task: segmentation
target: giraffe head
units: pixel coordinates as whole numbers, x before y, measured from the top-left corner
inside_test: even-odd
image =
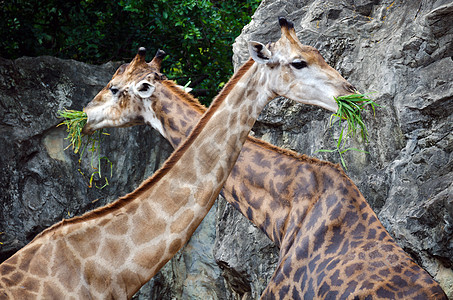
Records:
[[[334,112],[336,112],[338,108],[334,97],[351,94],[355,92],[355,88],[349,83],[334,69],[327,64],[317,49],[310,46],[302,45],[296,35],[293,24],[284,18],[279,18],[279,22],[281,27],[281,37],[277,42],[266,45],[253,41],[249,41],[249,51],[254,61],[260,65],[260,71],[263,77],[262,83],[267,85],[267,89],[277,95],[283,96],[306,104],[310,104],[319,106]]]
[[[120,66],[110,81],[95,97],[84,109],[87,115],[87,123],[83,129],[83,134],[90,134],[99,129],[109,127],[126,127],[143,124],[149,124],[158,130],[163,134],[163,130],[161,125],[151,108],[151,97],[155,89],[156,81],[166,78],[160,72],[160,65],[166,54],[163,50],[158,50],[154,58],[150,63],[146,63],[145,59],[146,49],[141,47],[135,57],[130,63]]]

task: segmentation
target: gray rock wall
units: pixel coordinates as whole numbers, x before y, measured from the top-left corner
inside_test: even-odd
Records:
[[[294,21],[297,33],[303,43],[317,47],[329,63],[362,92],[375,92],[371,97],[383,106],[375,114],[365,114],[371,141],[366,145],[351,139],[347,145],[367,150],[370,154],[346,152],[347,173],[357,185],[390,233],[415,260],[440,282],[449,295],[453,297],[453,229],[453,165],[452,160],[453,128],[453,45],[453,6],[451,1],[405,1],[353,0],[270,1],[264,0],[233,46],[236,67],[247,59],[246,42],[253,39],[262,42],[274,41],[279,38],[278,16],[285,16]],[[0,233],[0,262],[29,242],[40,231],[61,219],[77,215],[109,202],[131,191],[157,168],[172,150],[169,144],[154,131],[144,126],[124,129],[109,129],[110,136],[105,137],[101,150],[114,164],[109,186],[101,190],[87,187],[87,179],[78,172],[79,167],[86,175],[90,170],[89,162],[84,158],[80,167],[77,155],[63,150],[66,145],[64,128],[54,126],[60,122],[55,111],[64,107],[80,110],[109,80],[117,65],[91,66],[78,62],[42,57],[0,61]],[[186,246],[134,298],[143,299],[257,299],[266,286],[278,257],[278,249],[246,219],[224,201],[220,199]],[[282,147],[335,162],[340,161],[336,154],[314,153],[319,149],[334,149],[333,135],[338,137],[339,131],[328,127],[329,113],[317,108],[300,105],[286,99],[277,99],[268,105],[254,128],[255,135]]]

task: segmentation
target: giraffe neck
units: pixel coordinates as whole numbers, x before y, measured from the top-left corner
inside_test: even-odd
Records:
[[[286,221],[290,213],[295,196],[293,187],[297,189],[294,183],[299,184],[299,180],[307,180],[313,183],[313,174],[307,171],[316,165],[331,164],[286,150],[277,147],[249,136],[233,169],[224,186],[222,193],[226,200],[258,227],[273,241],[280,247],[285,230]],[[184,92],[171,81],[165,81],[156,88],[156,95],[153,101],[153,109],[164,128],[165,136],[170,143],[175,147],[185,140],[206,110],[196,99]],[[257,97],[254,93],[249,91],[249,97]],[[291,182],[287,178],[292,178]]]
[[[188,240],[211,208],[234,165],[249,132],[261,111],[271,98],[265,91],[252,98],[247,97],[247,93],[255,86],[257,81],[255,77],[256,65],[252,61],[248,61],[226,86],[197,124],[186,140],[176,149],[163,168],[164,175],[155,174],[158,179],[149,189],[146,182],[137,192],[138,201],[133,200],[145,208],[136,211],[148,210],[157,213],[155,215],[130,222],[137,228],[148,228],[143,234],[146,244],[151,245],[150,249],[142,249],[137,253],[145,259],[140,263],[153,266],[147,274],[143,274],[144,280],[140,285],[148,281]],[[163,228],[161,234],[150,240],[148,232],[155,228]],[[148,263],[151,256],[152,264]],[[159,245],[158,249],[153,245]],[[133,192],[131,196],[136,197]]]
[[[188,240],[212,206],[234,165],[249,132],[259,114],[271,97],[264,91],[251,99],[246,94],[256,86],[255,66],[251,60],[235,75],[196,126],[186,141],[171,155],[162,168],[133,192],[107,206],[73,219],[58,223],[42,233],[26,246],[0,266],[0,273],[4,276],[19,273],[21,280],[7,282],[17,287],[11,293],[22,292],[23,280],[30,279],[39,287],[30,293],[39,298],[54,297],[97,298],[101,299],[110,297],[119,298],[130,297],[160,269]],[[16,294],[19,298],[30,295]],[[73,274],[80,274],[77,279]]]

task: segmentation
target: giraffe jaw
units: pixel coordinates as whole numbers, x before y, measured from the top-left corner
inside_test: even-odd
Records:
[[[329,103],[328,103],[321,101],[315,100],[308,104],[310,104],[318,106],[328,110],[334,113],[336,113],[338,110],[338,106],[335,100],[332,97],[332,103],[330,100]]]
[[[87,123],[83,128],[82,130],[82,134],[87,135],[92,135],[95,131],[103,128],[112,127],[116,127],[111,124],[107,124],[110,122],[106,122],[105,120],[101,122],[94,125],[89,123],[89,120]]]
[[[83,109],[87,115],[87,122],[83,128],[82,133],[86,135],[91,135],[97,130],[109,127],[120,127],[118,120],[106,118],[105,116],[110,115],[103,107],[94,107],[88,108]]]
[[[88,119],[86,125],[82,128],[82,133],[86,135],[90,135],[92,134],[97,130],[99,130],[105,128],[122,128],[145,124],[145,119],[141,116],[139,116],[133,120],[128,120],[126,121],[120,118],[121,119],[116,120],[104,119],[100,121],[96,122],[93,122],[90,118],[88,114],[87,115]]]
[[[296,100],[296,103],[297,102],[308,105],[312,105],[320,107],[325,109],[334,113],[336,113],[338,109],[338,105],[335,99],[334,95],[329,96],[325,95],[313,95],[307,99],[308,98],[302,97],[295,97],[289,93],[289,94],[284,96],[288,98]]]

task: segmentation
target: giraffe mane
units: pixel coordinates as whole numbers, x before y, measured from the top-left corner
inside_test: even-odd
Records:
[[[188,93],[182,90],[174,81],[170,80],[165,80],[161,82],[172,94],[181,99],[195,109],[201,114],[203,114],[206,112],[207,108],[199,102],[199,100]]]
[[[66,225],[75,224],[98,218],[120,209],[141,195],[168,173],[190,146],[203,129],[209,120],[237,83],[255,62],[251,59],[238,70],[215,98],[212,103],[206,114],[205,112],[193,130],[187,138],[170,156],[159,170],[158,170],[151,176],[140,184],[140,186],[130,193],[124,196],[119,198],[113,202],[102,207],[93,210],[82,215],[69,219],[64,219],[39,233],[33,240],[46,235]],[[199,102],[195,100],[194,103]],[[198,105],[202,108],[201,104]]]

